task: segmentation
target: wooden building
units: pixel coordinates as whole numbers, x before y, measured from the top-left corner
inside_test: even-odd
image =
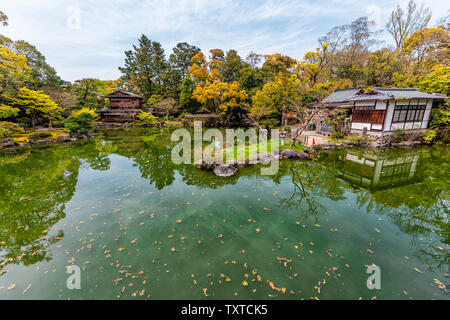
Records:
[[[351,132],[356,133],[361,133],[366,132],[369,134],[382,136],[391,134],[395,130],[418,130],[428,128],[432,108],[435,101],[443,100],[446,95],[425,93],[413,88],[383,88],[375,87],[367,92],[348,99],[354,103],[351,121]]]
[[[109,103],[107,107],[97,111],[101,117],[101,121],[107,123],[117,123],[132,122],[136,120],[138,114],[143,111],[148,111],[144,108],[142,108],[142,104],[143,98],[139,96],[129,92],[122,90],[117,90],[103,97],[104,98],[109,99]]]

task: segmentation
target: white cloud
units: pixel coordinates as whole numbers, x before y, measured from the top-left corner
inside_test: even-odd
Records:
[[[396,2],[385,0],[377,2],[366,0],[330,0],[321,2],[310,0],[254,0],[250,1],[228,0],[73,0],[66,1],[46,0],[2,0],[0,7],[10,18],[10,26],[0,29],[4,33],[14,39],[24,39],[36,45],[46,56],[48,61],[64,79],[73,81],[82,77],[94,77],[104,79],[110,79],[119,77],[118,67],[123,63],[123,52],[130,49],[141,34],[146,34],[153,40],[161,42],[169,55],[173,46],[180,42],[185,41],[198,46],[206,51],[212,48],[237,49],[243,57],[252,50],[263,53],[280,52],[300,59],[306,51],[316,48],[316,39],[334,26],[350,22],[363,15],[374,15],[381,21],[385,21],[391,10],[395,8]],[[435,21],[448,14],[449,6],[445,0],[429,0],[424,3],[433,9]],[[73,15],[80,8],[79,27]],[[407,0],[399,0],[404,7]]]

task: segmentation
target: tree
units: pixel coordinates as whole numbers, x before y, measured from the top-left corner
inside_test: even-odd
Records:
[[[89,78],[83,78],[83,79],[75,81],[73,85],[72,90],[77,100],[77,104],[79,108],[86,107],[94,108],[98,109],[105,106],[105,102],[101,95],[106,94],[105,87],[105,83],[99,79]]]
[[[398,5],[396,9],[391,12],[391,15],[386,25],[387,31],[391,34],[394,39],[399,54],[403,48],[404,41],[412,34],[416,31],[425,28],[429,22],[431,18],[431,10],[428,8],[424,8],[423,3],[419,8],[414,0],[410,0],[406,12]]]
[[[146,101],[152,94],[157,93],[162,94],[163,75],[167,68],[167,64],[163,48],[159,42],[151,41],[147,36],[142,35],[137,46],[133,45],[133,50],[125,51],[125,59],[124,66],[119,68],[122,74],[122,81],[132,90],[143,96]]]
[[[70,131],[72,135],[85,134],[92,128],[92,123],[94,120],[94,116],[90,113],[84,112],[78,115],[73,115],[67,118],[64,122],[66,129],[70,130]]]
[[[262,60],[263,56],[254,52],[250,52],[247,56],[246,58],[246,62],[249,64],[252,69],[256,68],[260,63]]]
[[[73,92],[59,89],[49,88],[44,88],[43,90],[45,94],[46,94],[51,97],[51,98],[62,110],[62,111],[66,116],[69,115],[71,110],[76,106],[77,102],[76,96],[75,96]]]
[[[284,113],[291,110],[298,105],[302,105],[302,95],[305,91],[305,83],[300,79],[298,75],[294,74],[289,75],[280,73],[274,80],[265,84],[263,88],[256,93],[252,100],[253,104],[250,110],[250,116],[254,118],[258,123],[262,118],[275,117],[279,119],[280,115],[281,117],[282,124],[284,119]]]
[[[22,40],[14,41],[14,51],[17,55],[21,55],[25,56],[32,75],[30,86],[34,89],[39,89],[43,87],[47,87],[58,88],[62,80],[57,74],[54,68],[47,64],[45,56],[34,46],[27,42]]]
[[[261,69],[264,75],[265,80],[271,81],[275,79],[276,76],[280,73],[284,74],[292,72],[294,67],[298,61],[288,56],[283,55],[276,53],[277,54],[264,55],[265,61]]]
[[[182,110],[187,112],[189,113],[193,113],[197,111],[201,108],[201,104],[196,100],[192,98],[193,92],[195,88],[195,86],[193,82],[190,77],[191,76],[187,76],[183,81],[180,90],[179,99],[179,103],[181,107]]]
[[[34,129],[36,125],[36,120],[38,115],[42,115],[49,120],[49,128],[53,127],[52,126],[52,120],[55,120],[58,116],[60,114],[61,110],[57,104],[47,95],[42,92],[44,91],[35,91],[24,87],[19,89],[17,95],[13,96],[9,94],[7,97],[11,105],[16,107],[16,106],[23,110],[26,114],[30,116],[31,123]]]
[[[366,64],[364,71],[367,85],[372,86],[389,86],[393,84],[393,78],[394,74],[402,71],[402,66],[401,62],[397,58],[396,53],[390,49],[384,48],[384,49],[375,51],[368,56]]]
[[[264,83],[264,76],[261,70],[262,69],[258,69],[252,68],[248,66],[241,69],[239,73],[239,79],[238,81],[241,87],[242,88],[246,90],[251,96],[253,96],[257,89],[261,89]]]
[[[0,46],[0,98],[1,100],[4,93],[12,93],[27,82],[31,74],[30,72],[30,68],[27,63],[25,56],[16,54],[6,47]]]
[[[238,80],[239,78],[239,74],[240,70],[244,67],[244,63],[241,58],[238,54],[236,50],[229,50],[226,55],[220,67],[223,81],[230,83],[231,83]]]
[[[415,32],[404,41],[403,49],[403,53],[409,56],[415,61],[417,70],[420,70],[424,62],[432,66],[438,64],[450,64],[450,31],[442,25],[435,28],[424,28]]]
[[[173,114],[174,113],[178,113],[180,109],[180,107],[177,102],[174,98],[167,98],[165,99],[160,101],[154,104],[154,108],[165,115],[167,121],[168,119],[169,121],[169,115]]]
[[[138,115],[138,119],[145,125],[153,125],[158,123],[158,121],[157,119],[152,113],[148,112],[140,112]]]
[[[0,12],[0,24],[2,24],[4,26],[8,26],[8,18],[6,14],[1,11]]]
[[[305,55],[302,61],[298,64],[297,68],[309,81],[313,85],[318,82],[320,76],[323,70],[329,62],[329,58],[328,49],[329,43],[324,43],[318,48],[316,48],[316,51],[308,52]]]
[[[172,67],[177,70],[180,74],[180,79],[184,79],[188,73],[189,68],[191,67],[193,63],[192,59],[195,55],[201,51],[198,47],[191,45],[185,42],[178,43],[173,49],[173,53],[170,56],[169,61]]]

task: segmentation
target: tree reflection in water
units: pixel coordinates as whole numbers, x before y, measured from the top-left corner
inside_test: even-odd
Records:
[[[402,231],[412,237],[411,246],[417,249],[417,256],[425,261],[433,269],[444,271],[450,264],[450,227],[448,219],[449,179],[449,148],[445,146],[424,147],[409,149],[370,150],[357,148],[333,150],[319,153],[313,161],[281,161],[279,171],[275,176],[259,177],[259,166],[242,169],[236,176],[226,179],[218,178],[211,173],[198,170],[192,165],[175,165],[171,160],[170,129],[134,130],[112,130],[99,132],[97,138],[68,144],[3,151],[0,155],[0,269],[11,263],[29,265],[40,261],[52,259],[49,247],[64,237],[63,231],[51,230],[56,223],[65,217],[65,204],[73,197],[80,169],[85,165],[93,170],[108,171],[112,167],[112,155],[126,157],[138,168],[142,177],[159,190],[166,188],[177,182],[203,188],[216,189],[226,185],[235,185],[242,179],[253,177],[257,179],[271,179],[275,185],[287,184],[292,186],[292,193],[280,200],[280,205],[289,208],[297,208],[302,220],[325,212],[324,200],[349,201],[350,196],[355,195],[357,205],[369,213],[384,215]],[[422,241],[423,237],[431,240]]]

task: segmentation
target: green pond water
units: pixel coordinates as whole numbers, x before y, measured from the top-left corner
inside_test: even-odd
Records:
[[[97,138],[65,144],[3,150],[0,154],[0,299],[315,299],[449,299],[450,232],[449,217],[449,146],[441,146],[378,150],[353,148],[317,153],[313,161],[282,161],[277,176],[260,176],[261,166],[246,167],[232,178],[223,179],[188,165],[176,165],[171,162],[170,132],[154,130],[100,131]],[[81,268],[81,289],[68,290],[66,267],[74,264]],[[367,266],[377,264],[381,271],[381,290],[367,289]]]

